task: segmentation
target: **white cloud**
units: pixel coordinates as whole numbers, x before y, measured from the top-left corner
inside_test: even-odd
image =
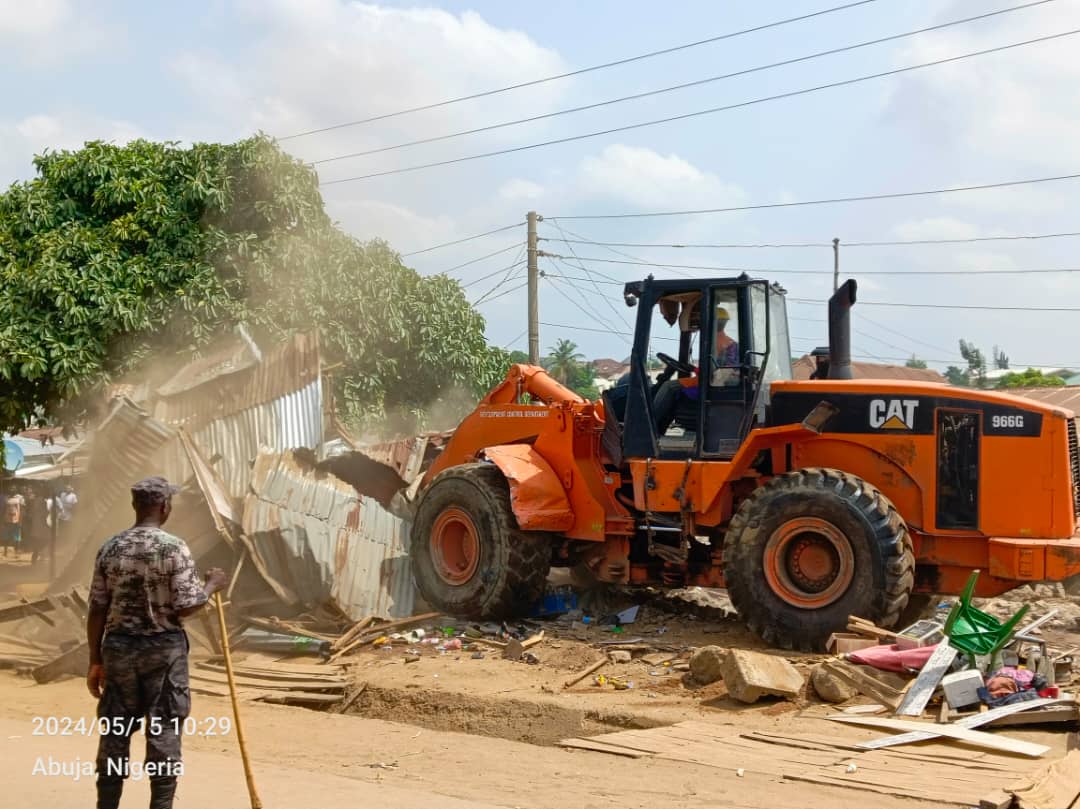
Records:
[[[34,0],[30,3],[25,0],[0,0],[0,37],[10,36],[20,36],[48,34],[60,27],[72,12],[70,4],[64,0]]]
[[[717,207],[736,206],[746,202],[746,194],[738,185],[726,183],[715,175],[701,170],[686,160],[674,154],[663,155],[651,149],[620,144],[615,144],[605,147],[600,155],[587,157],[580,164],[578,175],[578,188],[583,194],[617,199],[640,208],[690,208],[700,206]]]
[[[906,78],[892,99],[892,115],[918,129],[920,137],[935,146],[1032,166],[1071,167],[1080,159],[1080,108],[1075,102],[1076,88],[1080,81],[1080,60],[1076,59],[1078,37],[1069,37],[930,68]],[[973,26],[960,27],[918,38],[899,53],[898,63],[912,64],[1021,41],[1080,27],[1080,7],[1056,3],[1011,14]],[[960,17],[976,8],[969,1],[956,0],[940,12],[940,20]]]
[[[232,10],[250,35],[241,47],[230,53],[187,50],[169,57],[166,66],[207,112],[197,130],[177,134],[190,139],[231,140],[262,130],[278,137],[468,95],[565,71],[567,67],[559,55],[522,32],[498,27],[471,11],[456,14],[433,8],[400,8],[340,0],[244,0]],[[324,188],[328,211],[360,239],[378,235],[405,251],[491,228],[493,222],[517,219],[546,189],[533,179],[498,179],[499,161],[482,161],[455,175],[452,170],[409,173],[382,181],[340,184]],[[509,120],[551,111],[573,83],[562,81],[300,138],[282,141],[282,147],[305,160],[316,160],[469,129],[481,122]],[[321,179],[331,180],[493,149],[544,133],[545,124],[532,125],[317,165]],[[417,265],[425,271],[466,259],[487,247],[486,243],[465,245],[418,258]]]
[[[974,238],[980,235],[979,229],[976,225],[950,217],[932,217],[900,223],[893,228],[895,234],[899,239],[912,240],[952,239]]]
[[[87,53],[101,53],[113,36],[111,30],[101,22],[101,15],[96,4],[77,5],[65,0],[0,0],[0,47],[8,54],[15,55],[22,64],[37,68],[62,64]]]
[[[13,121],[0,120],[0,176],[4,184],[16,179],[28,179],[34,175],[32,157],[43,152],[79,148],[88,140],[99,140],[122,144],[148,135],[131,121],[107,119],[66,110],[52,114],[38,113]]]
[[[514,178],[503,184],[498,191],[500,198],[509,201],[520,201],[535,200],[541,198],[545,192],[545,188],[540,184],[520,178]]]

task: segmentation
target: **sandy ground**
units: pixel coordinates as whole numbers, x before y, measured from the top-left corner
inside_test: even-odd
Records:
[[[722,769],[662,760],[631,760],[595,753],[517,743],[489,737],[422,729],[415,726],[280,706],[246,704],[242,710],[261,796],[266,807],[353,807],[377,801],[384,807],[584,807],[818,807],[865,808],[865,797],[853,790],[784,783],[748,771],[741,779]],[[89,716],[94,706],[81,681],[72,679],[44,686],[0,672],[0,736],[3,740],[4,792],[0,805],[14,807],[48,806],[63,809],[92,805],[93,784],[70,777],[33,774],[39,760],[71,763],[92,760],[96,742],[91,736],[33,736],[35,716]],[[186,769],[177,805],[248,806],[235,738],[185,738]],[[194,717],[228,715],[227,699],[196,697]],[[145,805],[148,789],[146,781],[132,783],[123,806]],[[913,807],[917,802],[873,796],[876,807]]]

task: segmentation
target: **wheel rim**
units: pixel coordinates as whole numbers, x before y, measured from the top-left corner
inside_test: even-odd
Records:
[[[468,581],[476,571],[480,555],[479,551],[480,547],[477,528],[470,515],[460,508],[455,507],[444,510],[436,520],[432,529],[430,542],[432,557],[436,574],[450,585],[461,585]]]
[[[817,609],[832,603],[842,596],[854,577],[854,556],[851,545],[846,536],[830,522],[816,517],[800,517],[786,522],[774,531],[765,547],[764,568],[767,581],[773,592],[786,602],[800,608]]]

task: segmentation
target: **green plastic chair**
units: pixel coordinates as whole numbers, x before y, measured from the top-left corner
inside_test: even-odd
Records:
[[[1025,605],[1007,621],[1003,623],[993,616],[974,607],[970,603],[980,571],[975,569],[970,576],[964,590],[953,606],[945,622],[944,632],[951,646],[972,656],[994,655],[1008,644],[1013,636],[1015,627],[1028,611],[1029,605]]]

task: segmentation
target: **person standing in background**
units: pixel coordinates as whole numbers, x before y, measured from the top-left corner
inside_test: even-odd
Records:
[[[26,503],[25,498],[16,490],[7,496],[4,504],[3,531],[4,557],[8,556],[9,547],[13,547],[15,556],[18,556],[21,540],[23,509]]]

